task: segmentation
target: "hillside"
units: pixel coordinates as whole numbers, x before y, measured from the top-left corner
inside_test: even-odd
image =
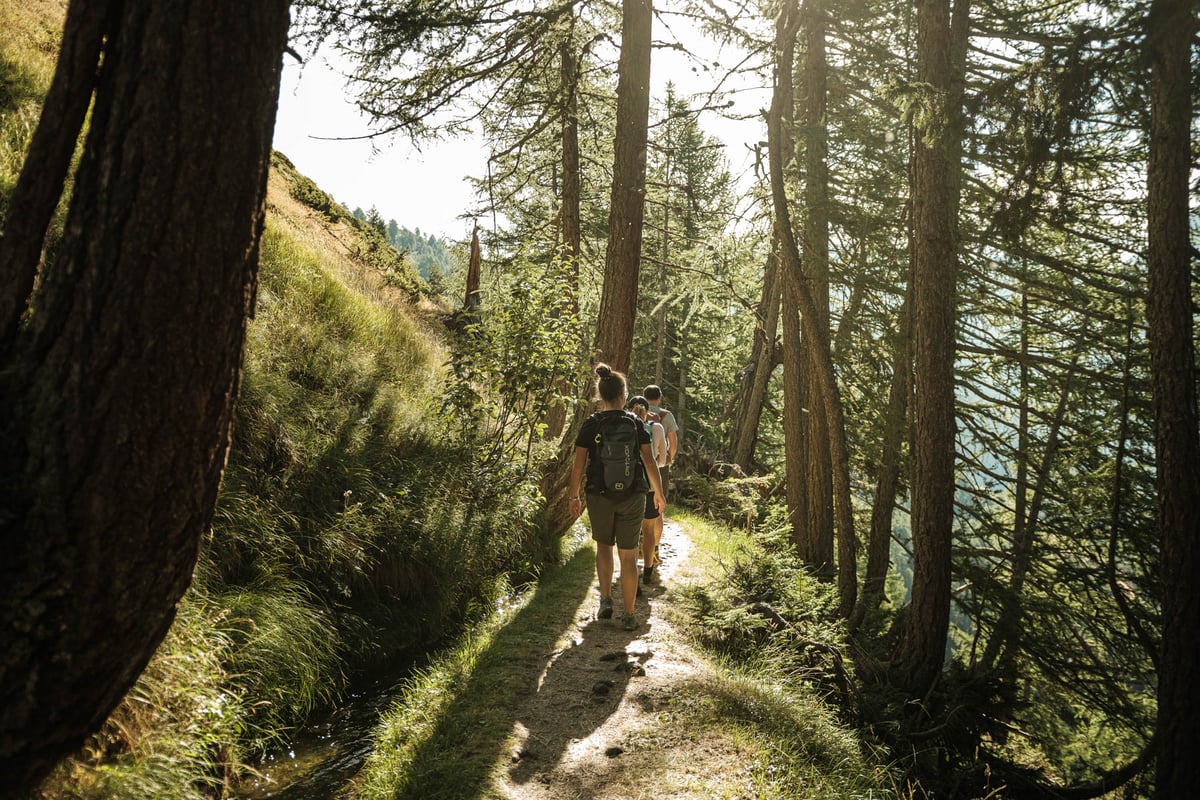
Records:
[[[239,776],[250,762],[281,741],[282,731],[335,702],[365,676],[409,662],[477,616],[480,602],[507,584],[507,574],[526,574],[536,520],[535,489],[526,481],[496,493],[455,421],[441,410],[455,378],[447,368],[450,342],[440,320],[445,311],[406,261],[372,229],[361,224],[276,153],[271,172],[255,316],[248,329],[243,380],[230,453],[213,525],[175,624],[142,677],[102,730],[43,786],[41,797],[208,797]],[[11,113],[4,124],[24,122]]]

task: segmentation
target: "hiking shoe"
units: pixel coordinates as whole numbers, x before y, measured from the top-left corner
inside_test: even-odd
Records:
[[[610,619],[613,615],[613,601],[611,596],[601,597],[599,603],[599,607],[597,615],[598,619]]]
[[[620,619],[622,628],[627,631],[632,631],[637,629],[637,620],[634,613],[627,613],[623,612]]]

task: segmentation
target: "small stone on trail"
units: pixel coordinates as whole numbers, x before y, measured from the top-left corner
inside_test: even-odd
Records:
[[[613,681],[609,680],[602,680],[593,685],[592,689],[592,693],[596,695],[607,695],[613,687],[615,685]]]
[[[623,659],[627,656],[625,651],[611,651],[613,652],[606,653],[600,656],[599,660],[604,661],[613,661],[619,659]]]
[[[618,746],[611,746],[605,750],[605,755],[610,758],[614,758],[620,755],[624,752],[622,747]]]

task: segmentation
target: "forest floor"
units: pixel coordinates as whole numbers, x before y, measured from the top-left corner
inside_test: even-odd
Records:
[[[672,620],[678,617],[676,590],[701,577],[691,559],[693,545],[685,527],[670,519],[663,526],[661,584],[644,586],[635,606],[640,626],[632,632],[621,629],[617,614],[609,620],[596,619],[597,586],[595,582],[532,692],[519,701],[513,734],[505,755],[510,762],[499,770],[493,796],[516,800],[565,800],[577,798],[737,798],[762,796],[754,745],[741,736],[723,733],[707,713],[696,713],[713,676],[704,659],[683,639]],[[614,580],[614,602],[621,609],[619,582]]]

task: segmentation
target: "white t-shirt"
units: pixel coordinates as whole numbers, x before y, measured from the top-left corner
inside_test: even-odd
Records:
[[[659,467],[666,465],[668,456],[668,446],[664,426],[658,422],[650,421],[652,452],[656,463]]]

